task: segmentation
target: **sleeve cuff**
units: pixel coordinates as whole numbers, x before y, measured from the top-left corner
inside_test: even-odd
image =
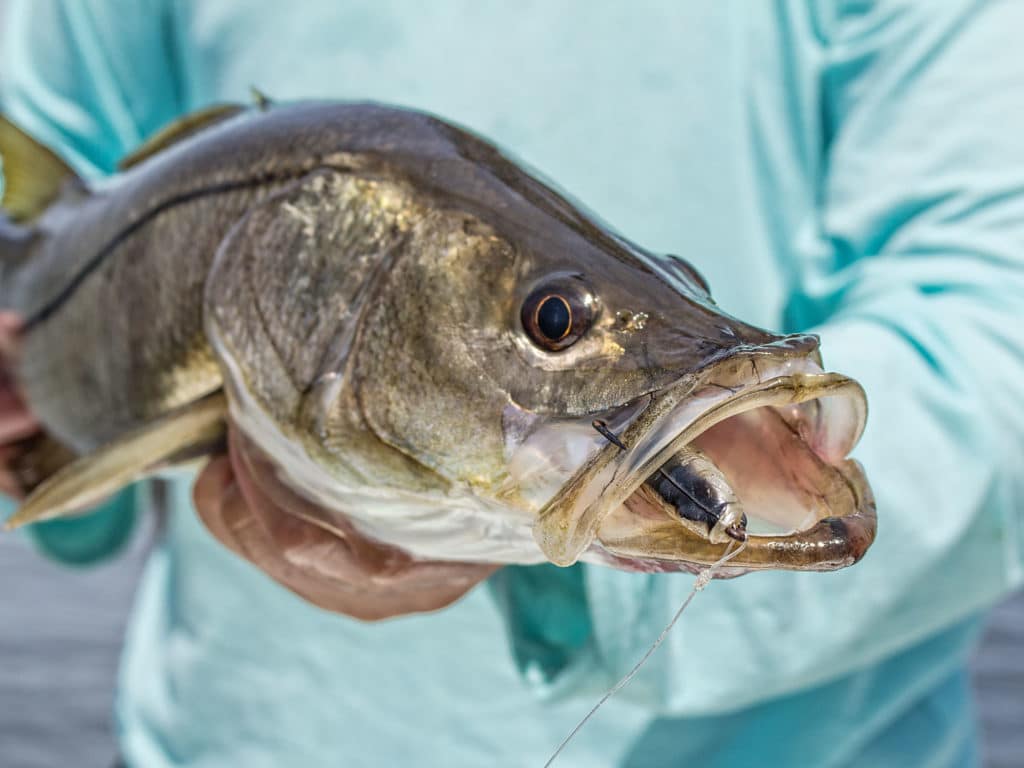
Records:
[[[106,559],[121,550],[131,537],[135,521],[136,487],[131,487],[120,492],[105,504],[89,514],[78,517],[35,524],[27,527],[27,535],[39,551],[47,557],[69,565],[87,565]]]

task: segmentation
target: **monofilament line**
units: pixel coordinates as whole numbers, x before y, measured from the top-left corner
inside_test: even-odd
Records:
[[[631,681],[641,668],[658,648],[686,609],[696,594],[704,589],[713,577],[715,571],[743,551],[747,544],[743,541],[735,551],[730,551],[732,544],[720,560],[700,571],[689,594],[661,633],[644,655],[625,676],[606,692],[603,696],[564,739],[544,765],[544,768],[550,768],[559,755],[588,721],[600,708],[609,699]]]

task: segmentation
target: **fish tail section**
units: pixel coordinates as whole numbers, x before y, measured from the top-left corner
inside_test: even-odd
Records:
[[[68,165],[52,151],[38,142],[0,113],[0,166],[3,182],[0,198],[0,307],[10,305],[10,277],[30,257],[36,237],[36,231],[32,224],[60,195],[64,185],[70,181],[77,181],[77,177]]]
[[[0,206],[9,221],[15,224],[24,224],[38,217],[59,195],[65,183],[78,177],[58,155],[38,142],[4,116],[0,114],[0,160],[2,164],[4,186]]]
[[[1,209],[0,211],[0,311],[13,310],[17,304],[14,274],[28,261],[33,250],[32,246],[36,239],[34,230],[14,224]]]

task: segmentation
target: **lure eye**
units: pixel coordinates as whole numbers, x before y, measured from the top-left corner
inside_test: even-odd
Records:
[[[558,351],[573,345],[589,328],[591,323],[593,299],[583,286],[569,280],[537,287],[525,300],[521,312],[522,325],[533,343],[547,351]]]

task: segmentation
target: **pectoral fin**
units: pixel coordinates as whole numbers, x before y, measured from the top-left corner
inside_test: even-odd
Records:
[[[201,399],[64,466],[32,492],[19,509],[6,523],[5,528],[9,530],[28,524],[69,516],[90,508],[120,489],[157,470],[211,452],[224,443],[227,405],[223,393],[219,391]]]

